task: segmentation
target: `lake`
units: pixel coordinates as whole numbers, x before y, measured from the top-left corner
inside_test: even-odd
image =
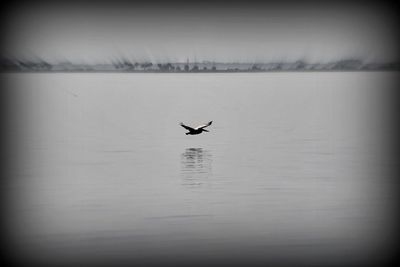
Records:
[[[192,264],[233,263],[287,265],[351,265],[378,261],[390,247],[393,233],[393,194],[388,172],[390,161],[387,145],[391,130],[387,115],[388,92],[399,78],[398,72],[284,72],[280,73],[196,74],[62,73],[20,73],[0,74],[9,89],[10,118],[8,122],[10,168],[4,191],[7,196],[5,218],[11,251],[27,262],[46,264],[140,264]],[[187,135],[179,123],[195,126],[213,121],[208,132],[193,136]]]

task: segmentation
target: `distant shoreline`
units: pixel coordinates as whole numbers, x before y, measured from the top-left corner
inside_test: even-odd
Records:
[[[236,72],[228,71],[219,71],[197,72],[174,72],[152,71],[80,71],[76,70],[70,71],[48,71],[44,70],[40,71],[30,70],[26,70],[22,71],[18,70],[14,71],[12,70],[0,71],[0,73],[19,73],[23,74],[24,73],[28,74],[39,73],[63,73],[68,74],[68,73],[72,74],[81,73],[90,73],[119,74],[123,73],[130,74],[216,74],[220,73],[235,74],[252,73],[256,74],[265,73],[322,73],[333,72],[331,73],[338,72],[399,72],[400,70],[396,69],[391,70],[284,70],[262,71],[234,71]]]
[[[373,62],[366,62],[356,59],[349,59],[336,61],[325,63],[310,63],[300,60],[292,62],[245,63],[204,62],[182,62],[168,63],[134,62],[127,60],[113,61],[109,63],[85,64],[87,63],[73,63],[68,61],[52,63],[39,59],[32,60],[4,59],[0,59],[0,72],[58,72],[107,73],[254,73],[277,72],[319,72],[342,71],[400,71],[400,62],[387,62],[383,63]]]

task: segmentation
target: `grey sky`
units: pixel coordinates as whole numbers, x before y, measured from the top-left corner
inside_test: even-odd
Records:
[[[278,60],[291,60],[304,59],[311,62],[334,60],[344,58],[360,58],[370,61],[384,61],[397,60],[397,29],[389,10],[379,6],[341,5],[291,5],[237,6],[229,8],[206,6],[201,7],[187,6],[160,7],[105,5],[57,5],[43,4],[17,8],[9,15],[6,29],[8,42],[4,52],[5,56],[28,58],[37,56],[46,60],[55,61],[66,59],[77,62],[103,62],[118,57],[126,57],[133,60],[158,62],[173,61],[185,61],[188,57],[191,61],[256,62]]]

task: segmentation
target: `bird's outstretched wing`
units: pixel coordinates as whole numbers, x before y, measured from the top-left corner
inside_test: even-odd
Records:
[[[182,123],[180,123],[181,126],[186,129],[190,131],[193,131],[194,129],[190,127],[185,125]]]
[[[204,125],[201,125],[195,128],[196,130],[205,128],[211,125],[212,123],[212,121],[210,121],[210,122]]]

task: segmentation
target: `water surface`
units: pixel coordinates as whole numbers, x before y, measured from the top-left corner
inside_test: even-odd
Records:
[[[2,74],[12,90],[12,120],[10,128],[13,166],[8,186],[9,208],[7,218],[16,252],[33,261],[48,263],[127,261],[221,261],[250,260],[261,262],[352,264],[367,261],[377,257],[386,249],[391,219],[389,186],[384,167],[386,152],[383,141],[390,131],[385,116],[385,91],[398,77],[398,73],[379,73],[348,72],[342,73],[158,74]],[[194,126],[214,120],[209,133],[188,137],[179,122]]]

